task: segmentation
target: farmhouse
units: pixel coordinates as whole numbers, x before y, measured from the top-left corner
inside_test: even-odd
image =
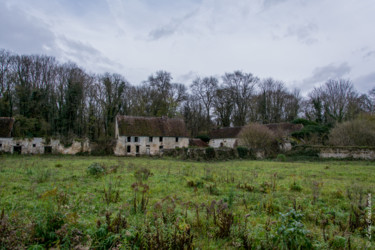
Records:
[[[16,138],[12,137],[13,127],[16,122],[14,118],[4,117],[0,117],[0,152],[10,153],[27,154],[47,154],[52,153],[71,154],[75,154],[79,152],[90,152],[90,146],[87,140],[82,142],[74,141],[72,143],[69,147],[65,147],[61,144],[59,140],[55,139],[50,139],[37,137],[27,138]]]
[[[239,126],[237,127],[226,127],[213,130],[210,132],[209,137],[210,137],[209,146],[214,148],[225,147],[233,148],[237,146],[238,144],[238,136],[241,131],[243,127]]]
[[[239,125],[238,127],[226,127],[213,130],[211,132],[209,135],[210,137],[209,146],[214,148],[225,147],[233,148],[240,145],[238,137],[240,133],[244,127]],[[302,124],[282,123],[275,123],[271,124],[265,124],[267,127],[281,138],[284,140],[280,145],[281,150],[291,150],[291,145],[288,139],[291,133],[301,130],[304,126]]]
[[[116,148],[115,146],[114,154],[119,156],[156,155],[163,153],[163,149],[169,149],[180,148],[189,146],[189,140],[187,131],[183,120],[179,119],[163,117],[151,117],[129,116],[117,116],[115,126]]]

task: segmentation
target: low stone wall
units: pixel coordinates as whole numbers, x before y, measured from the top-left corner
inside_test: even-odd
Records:
[[[375,160],[375,147],[343,147],[323,146],[298,146],[293,149],[294,152],[298,152],[302,155],[306,154],[307,155],[313,156],[313,154],[317,155],[319,158],[323,158],[346,159],[352,159],[371,160]]]
[[[210,147],[206,148],[187,148],[165,149],[163,151],[163,156],[173,157],[185,160],[195,160],[199,161],[204,160],[204,161],[211,160],[229,160],[234,159],[241,158],[238,153],[237,148],[215,148]],[[253,159],[260,159],[264,158],[264,152],[258,151],[257,152],[249,150],[246,155],[243,155],[242,158]]]

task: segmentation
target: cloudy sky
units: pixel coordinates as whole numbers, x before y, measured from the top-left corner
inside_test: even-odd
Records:
[[[305,92],[320,84],[330,78],[350,78],[359,92],[366,92],[375,86],[375,0],[78,0],[0,0],[0,47],[21,54],[42,54],[54,56],[62,62],[72,61],[93,73],[112,72],[123,74],[132,84],[137,85],[157,70],[171,71],[174,81],[189,85],[195,76],[220,76],[224,73],[239,70],[253,74],[261,78],[270,77],[284,81],[289,88],[297,87]]]

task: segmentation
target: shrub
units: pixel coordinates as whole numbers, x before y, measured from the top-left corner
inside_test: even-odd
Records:
[[[349,121],[339,124],[331,130],[329,137],[329,144],[336,146],[375,146],[375,116],[367,115],[368,116],[362,115],[355,120]]]
[[[101,175],[105,173],[105,167],[98,163],[92,163],[88,168],[87,170],[88,174],[95,176],[97,176]]]
[[[246,158],[248,154],[249,151],[248,148],[239,146],[240,147],[237,147],[238,156],[241,158]]]
[[[196,138],[200,139],[205,142],[208,143],[210,139],[210,137],[209,136],[205,134],[201,134],[201,135],[196,136]]]
[[[298,192],[302,191],[302,188],[298,183],[294,182],[293,183],[290,187],[291,192],[292,191],[296,191]]]
[[[287,161],[286,160],[286,156],[283,154],[278,154],[277,156],[277,160],[283,162]]]
[[[208,147],[205,149],[205,153],[206,159],[214,159],[215,157],[215,149],[211,147]]]
[[[284,214],[280,214],[281,216],[281,220],[279,225],[277,229],[277,235],[274,240],[278,243],[279,248],[284,249],[312,249],[312,245],[311,240],[308,236],[310,232],[306,230],[303,224],[301,223],[302,215],[293,209],[290,210],[290,211]]]
[[[248,125],[243,128],[239,135],[240,143],[242,145],[253,149],[257,149],[264,150],[266,154],[270,154],[274,153],[278,150],[277,137],[269,128],[264,125],[260,124],[253,123]]]

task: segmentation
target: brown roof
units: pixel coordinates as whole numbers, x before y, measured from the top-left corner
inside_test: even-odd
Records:
[[[211,139],[228,138],[237,138],[238,134],[239,134],[243,127],[241,126],[237,127],[226,127],[218,129],[212,130],[209,135],[209,136]]]
[[[11,137],[11,133],[13,128],[14,120],[14,118],[4,117],[0,117],[0,137]]]
[[[301,130],[303,127],[303,125],[301,124],[283,123],[274,123],[272,124],[265,124],[270,130],[276,133],[281,133],[285,136],[289,135],[294,132]]]
[[[189,139],[189,146],[196,147],[208,147],[208,144],[202,140],[197,138],[193,138],[195,139]]]
[[[189,137],[183,119],[172,118],[160,117],[150,117],[128,116],[117,116],[118,127],[120,136],[155,136],[178,137]]]

